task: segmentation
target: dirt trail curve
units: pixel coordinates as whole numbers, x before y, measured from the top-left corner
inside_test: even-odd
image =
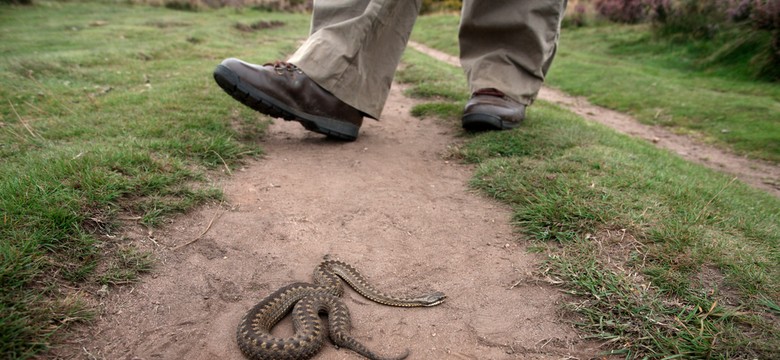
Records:
[[[511,209],[470,190],[467,184],[474,169],[446,159],[456,131],[431,119],[419,120],[408,115],[412,101],[393,88],[381,122],[368,121],[356,143],[334,142],[304,130],[299,124],[279,121],[272,125],[263,146],[269,155],[236,172],[222,184],[229,204],[201,208],[150,235],[141,229],[129,229],[126,236],[154,250],[159,260],[155,273],[136,285],[115,289],[100,299],[102,313],[95,325],[85,328],[57,356],[90,359],[242,359],[235,340],[236,327],[245,312],[268,293],[291,282],[311,280],[312,271],[326,253],[360,268],[377,288],[390,293],[420,294],[434,289],[448,294],[446,303],[432,308],[400,309],[373,304],[350,290],[344,297],[354,319],[353,335],[382,354],[397,354],[409,347],[412,359],[534,359],[587,358],[600,351],[594,343],[581,340],[567,321],[561,320],[558,311],[563,294],[555,288],[536,282],[531,274],[541,259],[525,251],[511,227]],[[317,359],[360,359],[358,355],[326,345]],[[289,334],[289,322],[281,324],[280,334]]]
[[[675,134],[663,127],[646,125],[639,122],[631,116],[615,111],[591,104],[585,98],[570,96],[558,90],[547,87],[543,87],[539,95],[539,99],[558,104],[588,120],[603,124],[623,133],[652,142],[659,147],[672,151],[685,159],[731,175],[754,187],[768,192],[780,198],[780,166],[736,155],[730,152],[711,146],[695,142],[688,136]],[[460,66],[458,58],[414,42],[410,42],[409,46],[434,58],[458,67]]]

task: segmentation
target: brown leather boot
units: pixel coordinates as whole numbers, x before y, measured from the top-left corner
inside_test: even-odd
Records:
[[[300,122],[306,129],[332,137],[351,141],[356,139],[363,119],[363,114],[358,110],[346,104],[321,87],[303,73],[301,69],[290,63],[278,62],[261,66],[244,62],[233,57],[223,61],[214,71],[214,78],[221,88],[237,100],[255,110],[273,117]]]
[[[462,127],[470,131],[501,130],[513,129],[521,123],[525,116],[525,108],[526,106],[508,97],[502,92],[496,89],[490,88],[476,90],[465,107],[462,119]]]

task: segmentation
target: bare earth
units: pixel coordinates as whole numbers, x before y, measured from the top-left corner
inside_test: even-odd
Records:
[[[448,147],[454,143],[456,131],[431,119],[415,119],[408,114],[415,101],[403,97],[397,86],[392,91],[381,122],[367,121],[356,143],[333,142],[307,131],[296,123],[276,121],[263,143],[267,156],[220,180],[228,203],[201,208],[152,233],[136,226],[128,226],[125,238],[155,252],[158,261],[154,272],[139,283],[86,294],[102,311],[95,324],[78,330],[69,343],[53,351],[52,357],[86,359],[244,359],[235,342],[235,330],[243,314],[269,292],[292,282],[310,281],[312,271],[326,254],[350,263],[362,271],[376,287],[389,293],[414,295],[441,290],[449,296],[444,304],[430,308],[393,308],[372,303],[350,290],[344,297],[353,317],[353,334],[373,350],[392,356],[410,348],[412,359],[531,359],[592,358],[601,351],[596,343],[581,339],[559,309],[566,296],[532,274],[543,258],[528,253],[520,235],[513,232],[510,209],[469,189],[472,167],[448,160]],[[317,359],[360,359],[355,353],[326,344]],[[580,100],[552,100],[586,113]],[[291,334],[291,325],[288,319],[277,327],[279,335]],[[669,136],[650,133],[661,146]],[[762,181],[745,181],[759,187]],[[697,146],[688,152],[699,154]]]
[[[433,119],[419,120],[408,115],[413,102],[394,87],[381,122],[366,123],[357,142],[334,142],[304,130],[298,123],[276,121],[263,144],[267,157],[249,164],[222,182],[229,203],[198,209],[149,236],[143,229],[130,229],[127,236],[155,251],[159,263],[153,274],[134,286],[114,289],[107,295],[92,294],[103,310],[99,320],[58,352],[58,356],[91,359],[243,359],[235,340],[236,327],[244,313],[268,293],[291,282],[311,280],[311,272],[327,253],[360,269],[376,287],[387,292],[414,295],[436,290],[448,294],[445,303],[436,307],[407,309],[388,307],[372,303],[351,290],[344,296],[354,322],[353,334],[371,348],[383,354],[396,355],[409,347],[412,359],[507,359],[588,358],[600,351],[595,343],[583,341],[558,313],[563,294],[531,274],[541,259],[526,252],[511,225],[511,209],[470,190],[468,184],[473,168],[447,159],[448,145],[453,144],[455,131]],[[360,359],[355,353],[325,345],[319,359]],[[280,334],[290,334],[290,322],[280,324]]]

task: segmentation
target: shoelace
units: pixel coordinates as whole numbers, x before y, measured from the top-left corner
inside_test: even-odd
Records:
[[[292,72],[303,73],[303,71],[295,65],[291,63],[280,61],[276,61],[272,63],[267,63],[263,65],[266,66],[271,65],[274,69],[277,74],[282,75],[286,72]]]

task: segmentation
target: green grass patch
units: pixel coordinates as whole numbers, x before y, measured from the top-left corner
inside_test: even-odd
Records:
[[[721,45],[705,42],[679,42],[654,38],[648,25],[626,25],[607,24],[598,26],[563,29],[559,51],[548,75],[547,83],[568,93],[588,98],[593,103],[631,114],[644,123],[670,127],[678,132],[689,134],[701,140],[729,148],[738,153],[780,163],[780,88],[777,84],[752,80],[745,61],[724,60],[725,57],[739,56],[739,49],[725,49],[711,58],[702,60],[701,54],[714,52],[712,47]],[[457,34],[458,17],[451,15],[435,15],[420,17],[412,38],[427,45],[454,55],[458,55],[457,38],[451,34]],[[738,46],[749,46],[757,40],[747,38]]]
[[[585,318],[578,326],[592,337],[605,341],[605,347],[628,358],[769,358],[780,352],[780,328],[777,321],[777,305],[780,298],[780,200],[715,171],[685,161],[668,152],[587,121],[542,100],[528,109],[526,123],[516,130],[463,135],[466,141],[456,152],[465,161],[479,164],[471,185],[513,206],[515,225],[532,240],[532,252],[545,252],[548,257],[540,269],[543,278],[552,279],[573,295],[568,306]],[[417,95],[416,86],[447,90],[433,97],[433,105],[420,105],[412,111],[445,118],[457,127],[460,114],[453,114],[453,109],[463,107],[463,100],[444,101],[452,91],[468,93],[464,77],[451,76],[454,68],[410,50],[403,56],[406,68],[398,78],[413,85],[408,91]],[[412,71],[420,67],[427,69],[425,74]],[[439,79],[433,84],[425,84],[430,79]]]
[[[452,80],[464,77],[462,69],[451,67],[441,67],[439,61],[429,57],[420,55],[410,49],[405,56],[415,56],[415,61],[404,61],[403,70],[396,73],[396,80],[403,83],[412,83],[416,85],[405,90],[405,95],[416,98],[422,98],[432,101],[413,106],[411,112],[414,116],[423,117],[434,117],[442,119],[455,119],[461,115],[465,104],[469,97],[468,89],[459,84],[455,87]],[[430,71],[431,67],[438,71]]]
[[[222,200],[221,192],[210,185],[213,174],[233,168],[245,157],[260,154],[256,140],[262,135],[269,120],[235,102],[213,83],[212,70],[223,58],[235,56],[259,63],[285,56],[308,31],[308,15],[230,9],[183,12],[164,8],[111,2],[37,2],[32,6],[0,6],[0,234],[0,358],[29,358],[46,350],[71,323],[90,319],[91,309],[79,300],[79,291],[130,282],[153,267],[154,256],[114,234],[119,225],[118,214],[153,228],[168,216],[205,202]],[[267,28],[244,28],[236,24],[253,24],[263,20],[275,25]]]
[[[416,41],[449,54],[457,56],[459,54],[458,35],[458,28],[460,20],[460,16],[455,14],[436,14],[432,15],[427,15],[418,17],[412,36],[412,40]]]
[[[131,283],[137,280],[138,275],[144,273],[151,271],[154,263],[154,259],[151,253],[139,250],[130,246],[129,248],[120,248],[116,251],[112,253],[113,257],[108,263],[108,267],[101,275],[99,279],[100,283],[106,285],[114,285]]]

